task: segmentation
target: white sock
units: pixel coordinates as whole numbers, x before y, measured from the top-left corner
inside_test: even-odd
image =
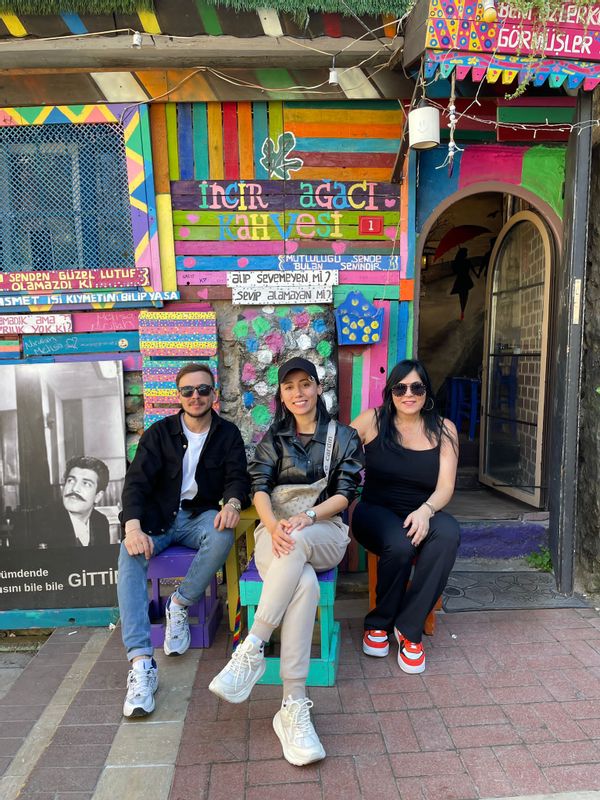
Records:
[[[145,671],[152,668],[154,666],[152,657],[146,657],[137,660],[133,663],[132,668],[137,671]]]
[[[259,650],[264,648],[264,644],[263,640],[251,633],[249,633],[246,638],[253,645],[255,649]]]

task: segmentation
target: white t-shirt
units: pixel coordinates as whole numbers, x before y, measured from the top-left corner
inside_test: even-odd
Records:
[[[209,429],[201,433],[192,432],[186,425],[182,417],[182,426],[188,442],[183,461],[183,474],[180,501],[186,499],[192,499],[196,496],[198,489],[197,483],[195,479],[195,474],[200,456],[208,435]]]
[[[69,512],[69,516],[71,520],[76,538],[77,538],[82,546],[88,546],[90,542],[90,531],[89,518],[85,522],[75,515]]]

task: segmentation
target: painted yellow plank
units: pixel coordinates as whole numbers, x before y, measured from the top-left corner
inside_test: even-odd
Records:
[[[221,103],[215,102],[207,104],[208,139],[209,153],[209,168],[210,178],[214,180],[224,180],[223,142],[222,109]]]
[[[161,34],[162,32],[157,18],[154,12],[146,10],[146,11],[139,10],[137,13],[144,31],[149,34]]]
[[[160,264],[162,284],[162,291],[177,291],[176,265],[174,247],[174,241],[172,221],[172,211],[171,198],[170,194],[156,194],[156,207],[159,242]]]
[[[28,35],[25,28],[19,19],[15,14],[7,13],[0,14],[0,18],[6,27],[11,36],[19,37],[23,37]]]
[[[277,144],[278,137],[282,134],[284,129],[283,120],[283,101],[273,101],[268,103],[268,111],[269,135],[273,142]],[[287,116],[287,109],[286,111],[286,118]]]
[[[400,108],[396,111],[379,111],[343,109],[322,110],[293,108],[286,106],[285,113],[286,126],[288,122],[318,123],[351,124],[402,124],[403,114]]]
[[[253,140],[252,109],[250,102],[238,102],[238,127],[239,149],[239,164],[240,176],[244,179],[254,179]]]

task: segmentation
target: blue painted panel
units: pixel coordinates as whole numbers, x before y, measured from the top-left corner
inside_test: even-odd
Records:
[[[179,157],[180,177],[181,180],[193,180],[194,176],[193,151],[192,120],[192,107],[191,103],[178,103],[177,108],[178,148]]]
[[[416,200],[416,232],[421,231],[427,219],[444,199],[458,190],[459,186],[460,163],[462,154],[460,152],[455,155],[453,175],[449,178],[447,167],[436,169],[442,165],[448,153],[447,147],[443,145],[432,149],[421,151],[418,157],[419,183]],[[412,186],[417,186],[413,182]]]
[[[41,335],[23,336],[23,353],[26,358],[30,356],[60,355],[107,352],[139,352],[139,332],[130,332],[108,333],[98,333]]]
[[[60,15],[72,34],[80,35],[88,33],[87,29],[80,17],[74,13],[61,13]]]
[[[9,630],[40,628],[73,627],[105,627],[112,623],[116,623],[119,618],[119,612],[117,607],[101,607],[99,608],[52,609],[0,611],[0,629]]]
[[[399,139],[349,139],[311,138],[298,138],[296,144],[295,150],[302,152],[316,152],[321,153],[340,152],[387,153],[397,153],[399,145]]]

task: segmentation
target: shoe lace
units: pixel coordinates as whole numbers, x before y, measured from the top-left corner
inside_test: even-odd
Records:
[[[252,671],[255,665],[256,658],[259,654],[247,648],[242,643],[233,653],[229,665],[229,670],[234,678],[236,686],[241,677],[246,673]]]
[[[129,671],[127,683],[128,691],[127,693],[129,697],[136,697],[143,696],[149,693],[151,682],[151,670],[135,670],[133,669]]]
[[[169,609],[168,624],[169,633],[172,638],[176,638],[183,633],[187,623],[188,615],[187,609],[181,607],[177,607],[177,605],[171,602]]]
[[[310,716],[310,709],[314,706],[313,701],[306,698],[302,700],[293,700],[289,702],[288,707],[292,720],[294,726],[296,730],[296,735],[303,736],[314,734],[314,728]]]

